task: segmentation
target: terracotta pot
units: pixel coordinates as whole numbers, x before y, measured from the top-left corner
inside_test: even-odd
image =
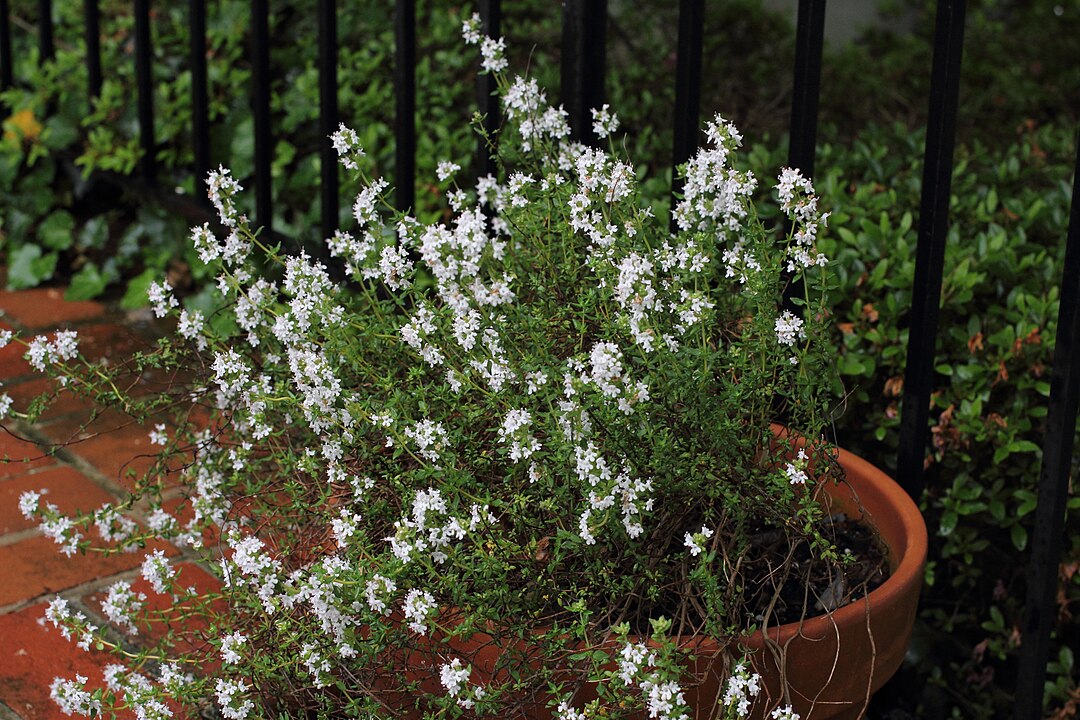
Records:
[[[831,511],[860,519],[877,530],[887,548],[891,575],[884,583],[859,600],[827,614],[758,631],[736,643],[762,678],[762,690],[749,715],[753,720],[767,719],[773,709],[790,704],[803,720],[850,719],[861,717],[871,696],[899,669],[908,648],[922,584],[927,550],[927,531],[920,511],[903,489],[882,471],[861,458],[841,449],[837,458],[846,475],[845,483],[821,485]],[[694,720],[712,720],[716,715],[718,702],[723,696],[727,671],[722,657],[726,647],[712,639],[685,639],[682,645],[693,647],[698,658],[691,670],[698,683],[684,688],[685,699],[695,711]],[[786,431],[777,425],[773,430],[782,436]]]
[[[846,474],[846,482],[821,486],[832,511],[862,518],[877,530],[887,547],[891,577],[863,598],[827,614],[755,632],[737,643],[762,678],[762,690],[751,711],[751,719],[767,718],[773,709],[790,703],[803,720],[860,717],[870,698],[899,668],[908,647],[922,582],[927,549],[927,532],[921,514],[904,490],[882,471],[853,454],[840,449],[838,459]],[[742,653],[710,638],[681,638],[680,646],[693,650],[697,658],[689,669],[698,682],[684,685],[684,697],[695,711],[694,720],[711,720],[717,716],[727,674],[725,650],[737,656]],[[450,648],[472,661],[474,672],[471,680],[482,684],[501,674],[494,670],[507,649],[480,632],[468,640],[454,640]],[[438,693],[438,654],[419,650],[406,660],[425,691]],[[547,697],[525,698],[511,716],[525,720],[548,720]],[[584,686],[573,700],[578,708],[595,697],[595,688]],[[519,643],[515,643],[515,655],[529,652]]]

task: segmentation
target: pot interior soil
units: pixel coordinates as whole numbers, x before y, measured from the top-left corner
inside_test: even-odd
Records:
[[[803,540],[792,547],[790,536],[778,530],[766,528],[752,534],[745,571],[748,620],[759,624],[766,623],[771,626],[788,623],[834,610],[865,595],[885,582],[890,574],[887,551],[881,539],[870,526],[841,512],[827,517],[820,528],[822,535],[831,540],[842,558],[837,562],[823,561],[812,549],[809,542]]]

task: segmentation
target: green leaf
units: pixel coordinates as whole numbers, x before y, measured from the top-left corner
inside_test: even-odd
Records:
[[[899,229],[899,234],[906,234],[911,229],[913,222],[913,217],[911,212],[905,212],[901,219]]]
[[[1023,551],[1026,547],[1028,540],[1028,534],[1026,530],[1021,524],[1017,523],[1010,528],[1010,534],[1014,547],[1019,551]]]
[[[72,276],[69,288],[65,293],[65,299],[71,301],[92,299],[102,294],[108,284],[108,280],[99,270],[96,264],[90,262]]]
[[[86,221],[82,229],[79,233],[79,244],[80,248],[95,249],[103,248],[108,239],[108,223],[104,215],[98,215]]]
[[[862,375],[864,372],[864,366],[860,359],[853,355],[843,355],[838,362],[838,371],[843,375]]]
[[[45,122],[45,131],[42,135],[42,142],[51,150],[62,150],[75,143],[79,137],[78,127],[69,119],[62,115],[54,115]]]
[[[150,285],[158,278],[159,274],[156,270],[148,269],[130,280],[124,295],[120,302],[121,308],[129,310],[136,309],[144,307],[148,305],[147,293]]]
[[[1023,517],[1033,511],[1037,505],[1037,497],[1034,492],[1027,490],[1019,490],[1014,493],[1014,496],[1021,501],[1016,510],[1017,517]]]
[[[1074,652],[1067,646],[1063,646],[1059,653],[1059,664],[1065,674],[1071,672],[1074,666]]]
[[[57,258],[55,252],[43,256],[41,248],[36,245],[23,245],[9,255],[9,263],[7,283],[9,289],[23,289],[37,286],[43,281],[51,278],[55,269]]]
[[[958,520],[957,512],[951,510],[947,510],[942,514],[938,534],[944,537],[950,535],[956,527]]]
[[[1015,440],[1009,444],[1009,449],[1013,452],[1038,452],[1040,449],[1036,443],[1026,440]]]
[[[46,247],[56,250],[66,250],[74,244],[74,230],[75,222],[73,216],[65,210],[55,210],[44,219],[38,229],[38,237]]]

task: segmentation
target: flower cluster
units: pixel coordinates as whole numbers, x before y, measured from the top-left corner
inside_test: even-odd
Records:
[[[660,720],[690,720],[690,709],[687,705],[680,686],[656,669],[657,657],[647,649],[645,645],[638,643],[628,643],[622,649],[618,663],[618,675],[627,688],[640,688],[648,717]]]

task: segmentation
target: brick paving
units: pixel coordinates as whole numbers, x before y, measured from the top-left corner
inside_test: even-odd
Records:
[[[47,499],[65,511],[90,510],[123,497],[133,475],[147,468],[152,451],[146,427],[138,427],[109,412],[96,417],[85,403],[65,393],[32,428],[8,420],[0,431],[0,720],[59,720],[67,717],[49,697],[49,687],[55,675],[73,679],[76,673],[87,676],[93,686],[101,685],[103,667],[113,661],[107,653],[86,653],[41,620],[47,603],[59,594],[101,626],[108,625],[100,610],[100,599],[106,587],[118,579],[137,580],[143,552],[106,556],[91,554],[67,558],[58,552],[58,546],[21,515],[16,504],[22,491],[49,488]],[[80,349],[87,357],[118,363],[125,355],[152,342],[153,329],[144,317],[129,317],[97,302],[65,302],[62,289],[47,288],[21,291],[0,291],[0,329],[18,330],[24,338],[68,328],[79,331]],[[0,390],[14,398],[16,410],[24,410],[28,400],[50,386],[22,359],[23,347],[16,342],[0,349]],[[193,563],[182,563],[183,575],[202,590],[215,586],[217,580]],[[146,549],[164,548],[169,556],[177,556],[177,549],[161,544]],[[64,444],[59,452],[49,442]]]

